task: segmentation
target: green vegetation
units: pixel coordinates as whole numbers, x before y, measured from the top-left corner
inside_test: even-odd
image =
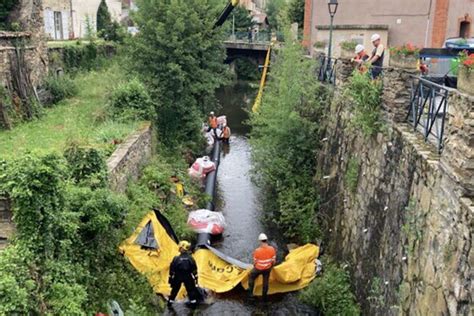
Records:
[[[68,142],[77,140],[92,146],[98,146],[110,151],[114,147],[114,143],[118,143],[138,127],[139,123],[135,122],[116,122],[108,119],[107,106],[108,93],[114,85],[118,84],[124,80],[124,74],[116,64],[109,68],[101,70],[78,74],[74,80],[77,86],[78,94],[74,97],[59,102],[56,107],[46,110],[44,116],[39,120],[23,123],[12,130],[0,131],[0,157],[5,158],[16,156],[27,151],[36,151],[44,153],[62,153]]]
[[[8,20],[9,15],[11,12],[19,2],[19,0],[3,0],[0,4],[0,30],[10,29],[11,27]]]
[[[251,141],[253,152],[254,167],[258,174],[256,178],[258,184],[263,188],[267,198],[267,209],[272,210],[268,216],[281,230],[286,237],[292,240],[307,242],[312,240],[318,235],[318,229],[314,222],[318,203],[318,194],[313,182],[316,170],[316,157],[315,152],[318,148],[320,131],[318,123],[323,118],[323,105],[327,96],[325,90],[314,80],[315,62],[302,58],[302,49],[299,44],[288,43],[280,50],[272,69],[259,113],[255,114],[251,117],[252,130],[251,135]]]
[[[369,291],[369,295],[367,298],[368,301],[371,302],[371,306],[375,307],[377,309],[385,307],[384,288],[383,281],[378,277],[374,277],[371,282],[371,286]]]
[[[111,192],[105,185],[106,181],[90,187],[87,173],[77,173],[78,165],[71,165],[63,158],[56,154],[41,155],[26,154],[7,163],[3,161],[0,166],[0,192],[9,196],[13,202],[13,209],[17,231],[15,238],[8,249],[0,254],[0,293],[0,314],[47,314],[88,315],[107,311],[107,303],[112,298],[120,302],[125,308],[134,301],[139,301],[141,305],[152,310],[157,308],[152,306],[153,293],[146,280],[131,268],[118,252],[117,247],[128,233],[125,229],[125,218],[130,212],[128,200]],[[82,170],[89,170],[89,174],[104,174],[105,164],[91,159],[83,162]]]
[[[215,109],[217,105],[215,90],[225,82],[226,68],[223,62],[225,53],[221,43],[222,37],[213,35],[213,26],[217,13],[216,8],[210,4],[211,0],[167,1],[156,1],[142,0],[137,2],[139,9],[133,18],[141,32],[130,39],[130,63],[132,67],[138,74],[149,90],[156,107],[157,117],[157,127],[161,140],[167,145],[175,145],[185,143],[197,143],[201,137],[199,132],[202,120],[208,111]]]
[[[298,23],[298,28],[302,29],[304,25],[304,18],[305,4],[305,0],[291,0],[288,5],[287,11],[288,19],[290,23]]]
[[[252,28],[255,24],[252,17],[248,11],[242,6],[239,6],[234,9],[232,14],[235,19],[235,31],[238,32],[245,32],[247,31],[249,27]],[[226,27],[232,27],[232,16],[227,20],[226,25],[227,23]]]
[[[381,80],[371,80],[367,73],[361,73],[358,71],[354,71],[344,94],[354,100],[354,115],[352,119],[352,123],[356,129],[361,130],[364,135],[368,137],[374,135],[380,131],[383,124],[380,115],[382,84]]]
[[[123,42],[124,38],[127,36],[126,32],[120,24],[116,21],[112,21],[110,13],[105,0],[101,0],[97,13],[97,26],[98,36],[108,41]]]
[[[266,11],[267,17],[271,30],[276,31],[281,29],[284,24],[282,20],[284,19],[285,12],[286,0],[271,0],[273,1],[268,1],[266,7]]]
[[[97,31],[100,32],[106,29],[112,22],[111,16],[106,2],[105,0],[101,0],[100,4],[99,5],[96,17],[96,23]]]
[[[45,81],[44,85],[47,90],[51,93],[52,101],[51,99],[52,104],[56,104],[64,99],[73,97],[73,96],[77,95],[78,91],[76,84],[70,76],[67,75],[59,77],[53,76],[49,76]]]
[[[300,298],[303,302],[316,308],[321,311],[324,315],[331,316],[341,315],[350,316],[360,315],[360,309],[351,290],[349,274],[347,271],[339,267],[333,263],[329,262],[324,265],[324,272],[321,277],[319,277],[307,288],[300,293]]]
[[[78,45],[68,45],[64,46],[63,59],[63,68],[70,72],[75,72],[81,70],[89,70],[98,69],[105,64],[105,58],[108,57],[111,50],[115,50],[115,47],[113,43],[100,41],[90,41],[85,44],[81,42],[72,42]]]
[[[345,181],[346,185],[350,191],[350,192],[355,193],[358,183],[360,166],[360,162],[358,158],[354,157],[352,157],[349,161],[348,163],[346,172],[345,177]]]
[[[237,58],[235,61],[235,71],[238,79],[243,80],[258,80],[260,75],[258,69],[257,64],[250,59],[250,58],[243,57],[241,58]]]
[[[154,112],[153,103],[145,87],[137,78],[133,78],[133,79],[125,83],[118,85],[112,92],[110,96],[109,105],[110,106],[109,111],[113,116],[119,120],[123,120],[127,121],[132,120],[153,120],[154,116]]]

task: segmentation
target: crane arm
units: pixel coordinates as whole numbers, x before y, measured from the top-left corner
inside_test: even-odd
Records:
[[[239,4],[239,0],[230,0],[229,2],[224,9],[217,20],[214,25],[214,28],[220,27],[226,20],[235,7]]]

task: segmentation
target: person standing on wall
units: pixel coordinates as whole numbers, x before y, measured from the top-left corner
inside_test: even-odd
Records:
[[[180,255],[174,257],[170,266],[169,283],[172,289],[168,301],[168,306],[171,307],[180,289],[183,283],[189,296],[189,303],[195,305],[200,296],[196,285],[198,281],[197,272],[197,265],[190,252],[190,243],[186,241],[182,241],[178,244]]]
[[[371,73],[372,79],[376,79],[381,75],[382,71],[385,49],[383,45],[382,43],[381,45],[381,38],[379,34],[373,34],[371,38],[371,40],[374,46],[374,48],[370,57],[368,61],[367,61],[371,66]]]
[[[250,273],[249,280],[249,287],[248,291],[249,297],[253,297],[254,286],[256,278],[262,274],[263,279],[263,283],[262,296],[263,300],[266,301],[269,288],[269,279],[271,270],[276,262],[276,252],[275,248],[269,245],[267,236],[263,232],[259,236],[260,246],[255,250],[253,254],[254,266]]]

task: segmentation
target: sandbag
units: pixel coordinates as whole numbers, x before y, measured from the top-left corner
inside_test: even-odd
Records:
[[[214,132],[208,132],[205,134],[205,138],[208,146],[211,147],[214,145],[215,139],[213,133]]]
[[[222,234],[225,228],[225,219],[221,212],[213,212],[209,210],[205,209],[200,209],[202,210],[193,211],[189,213],[188,219],[187,223],[190,228],[197,233],[206,233],[214,235]]]
[[[216,170],[216,166],[214,162],[212,162],[208,156],[205,156],[201,158],[198,158],[188,170],[188,174],[192,177],[198,179],[202,179],[210,172]]]

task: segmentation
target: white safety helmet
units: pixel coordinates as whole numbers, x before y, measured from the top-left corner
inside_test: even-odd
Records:
[[[358,54],[364,50],[365,48],[363,45],[359,44],[355,47],[355,53]]]
[[[258,238],[259,241],[267,241],[268,239],[266,234],[262,233],[261,233]]]
[[[371,42],[373,42],[380,39],[381,38],[379,34],[376,33],[372,35],[371,38]]]
[[[212,111],[210,113],[211,116],[214,116],[215,113]]]

